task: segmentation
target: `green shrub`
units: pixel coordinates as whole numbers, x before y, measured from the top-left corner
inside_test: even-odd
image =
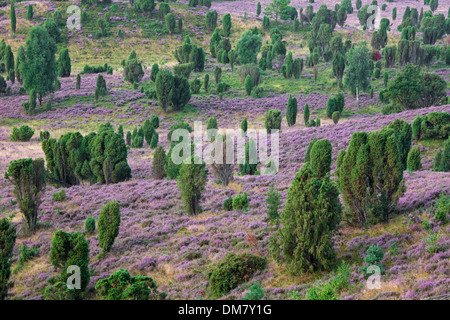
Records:
[[[87,218],[86,218],[84,227],[86,235],[87,234],[94,234],[94,233],[96,229],[96,225],[95,218],[93,217],[89,217]]]
[[[265,117],[265,127],[268,134],[270,134],[272,129],[273,130],[280,130],[281,128],[282,115],[280,110],[271,109],[266,112]]]
[[[52,200],[56,202],[60,202],[66,200],[66,194],[65,189],[63,189],[58,192],[53,193],[52,196]]]
[[[416,148],[412,148],[408,154],[407,161],[407,169],[411,171],[416,171],[421,169],[422,167],[421,160],[421,156],[420,147],[414,147]]]
[[[444,144],[444,148],[438,151],[434,159],[434,163],[433,170],[435,171],[446,172],[450,172],[450,138],[446,140]]]
[[[182,76],[188,79],[191,73],[193,68],[192,63],[182,63],[184,64],[180,64],[173,67],[174,74],[180,76]]]
[[[50,261],[55,268],[61,268],[61,275],[54,281],[48,280],[53,286],[49,286],[45,289],[44,296],[47,300],[62,295],[70,299],[79,298],[81,293],[85,291],[90,279],[89,264],[89,244],[83,235],[79,232],[67,233],[61,230],[57,230],[53,236],[50,257]],[[73,265],[79,266],[81,273],[81,285],[80,289],[71,289],[66,285],[71,274],[68,270]]]
[[[117,201],[107,202],[107,204],[102,207],[98,221],[98,240],[100,248],[106,253],[109,252],[116,238],[119,233],[119,228],[121,219],[120,214],[120,206]]]
[[[339,298],[336,292],[330,283],[326,282],[328,283],[319,283],[314,285],[307,291],[306,296],[306,300],[338,300]]]
[[[30,126],[24,125],[19,128],[15,127],[12,130],[12,132],[10,137],[11,141],[19,141],[24,142],[29,141],[34,134],[34,130],[29,127]]]
[[[233,210],[242,210],[247,211],[248,209],[249,201],[247,197],[247,192],[242,193],[244,194],[239,194],[234,197],[232,202],[232,206]]]
[[[256,271],[265,269],[266,264],[266,260],[262,257],[248,253],[244,253],[237,255],[233,253],[229,253],[222,261],[208,272],[207,276],[209,280],[208,288],[208,292],[211,298],[215,299],[227,294],[233,289],[237,287],[240,284],[249,280],[249,279]]]
[[[230,198],[225,199],[223,203],[223,210],[227,211],[231,211],[233,209],[232,205],[233,201],[233,198],[232,197],[228,197]]]
[[[249,287],[249,292],[247,293],[243,299],[244,300],[261,300],[264,296],[264,290],[262,286],[256,281]]]
[[[181,199],[184,205],[186,212],[190,215],[195,215],[201,212],[200,201],[202,198],[202,194],[205,188],[207,180],[207,173],[204,162],[199,163],[198,165],[194,155],[192,155],[189,164],[185,160],[181,165],[177,181],[177,186],[179,190]]]
[[[198,94],[200,91],[201,87],[201,83],[200,79],[197,78],[193,80],[192,81],[190,85],[191,91],[194,94]]]
[[[310,156],[310,162],[311,168],[315,173],[319,179],[325,178],[325,175],[329,174],[331,167],[332,150],[332,146],[328,139],[322,139],[324,140],[319,140],[314,143],[311,149]]]
[[[278,213],[281,203],[282,205],[281,199],[281,195],[276,188],[272,185],[269,189],[266,200],[267,205],[266,206],[267,210],[267,214],[270,220],[273,221],[279,219],[279,213]]]
[[[223,82],[221,82],[216,85],[216,89],[219,94],[222,93],[223,93],[229,90],[230,87],[231,86]]]
[[[381,271],[381,273],[384,273],[383,263],[382,265],[381,261],[384,257],[384,254],[382,248],[378,245],[373,245],[368,248],[365,259],[364,260],[365,264],[361,269],[366,275],[367,271],[367,270],[369,266],[375,265],[379,267]]]
[[[15,272],[16,272],[23,268],[24,264],[31,259],[39,254],[39,250],[35,248],[29,247],[28,247],[26,243],[23,243],[20,248],[19,251],[19,257],[18,264],[14,271]]]
[[[126,269],[120,269],[112,274],[107,278],[98,280],[95,286],[96,291],[101,298],[107,300],[156,300],[161,299],[165,295],[158,292],[156,282],[150,277],[138,275],[133,278]]]
[[[435,214],[434,215],[435,220],[444,223],[444,224],[448,222],[447,216],[450,214],[450,195],[448,195],[443,192],[442,191],[439,197],[435,202],[434,205]]]
[[[332,117],[333,123],[336,124],[339,122],[340,118],[340,113],[339,111],[335,111],[334,113],[333,111]]]

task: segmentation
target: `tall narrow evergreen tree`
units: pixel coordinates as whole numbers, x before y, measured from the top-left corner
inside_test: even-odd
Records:
[[[297,99],[294,97],[293,97],[290,95],[288,100],[286,112],[286,118],[288,126],[292,126],[296,123],[297,113]]]
[[[304,108],[304,116],[303,114],[304,122],[305,126],[308,126],[310,115],[309,105],[307,103]]]
[[[330,173],[331,166],[332,152],[332,145],[328,139],[319,140],[314,142],[311,148],[310,155],[310,162],[311,168],[315,173],[318,179],[323,179],[326,175]]]
[[[33,7],[30,3],[27,8],[27,19],[30,20],[32,19],[34,14],[33,11]]]
[[[164,178],[166,174],[165,173],[166,155],[163,147],[162,146],[158,146],[155,151],[154,153],[152,167],[152,177],[159,180]]]
[[[101,248],[105,253],[109,252],[115,240],[119,233],[119,228],[121,220],[120,211],[120,204],[116,201],[112,201],[103,206],[98,220],[98,241]]]
[[[12,33],[15,34],[16,30],[16,15],[15,8],[15,4],[12,0],[10,8],[10,24]]]
[[[59,55],[58,64],[58,75],[61,77],[69,77],[71,73],[71,60],[69,55],[69,51],[67,48],[61,50]]]

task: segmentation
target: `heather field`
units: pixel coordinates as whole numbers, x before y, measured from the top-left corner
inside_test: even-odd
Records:
[[[0,1],[0,240],[0,300],[84,299],[251,300],[396,300],[450,299],[450,1],[378,0],[381,17],[389,20],[378,36],[361,21],[359,12],[372,1],[241,0],[237,1],[91,1]],[[212,165],[182,164],[177,170],[169,158],[175,143],[169,138],[175,127],[201,121],[203,131],[213,127],[221,133],[241,129],[245,118],[249,130],[279,129],[278,172],[266,175],[263,163],[228,166],[227,183]],[[66,289],[67,270],[72,264],[81,267],[81,288]],[[81,29],[67,28],[70,4],[80,8]],[[133,279],[110,284],[123,268]],[[31,136],[13,135],[23,125],[35,130]],[[347,2],[353,9],[340,24],[338,16]],[[277,2],[283,10],[276,22],[274,6]],[[210,142],[207,137],[199,147],[204,150]],[[44,163],[22,159],[44,159]]]

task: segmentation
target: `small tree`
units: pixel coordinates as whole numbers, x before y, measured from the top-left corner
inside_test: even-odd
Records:
[[[409,151],[407,159],[407,169],[411,171],[416,171],[421,169],[422,167],[420,153],[421,155],[420,148],[421,147],[416,147],[414,148],[413,148]]]
[[[71,73],[71,60],[70,58],[68,49],[62,49],[59,56],[58,63],[58,75],[61,77],[69,77]]]
[[[360,225],[373,224],[379,221],[388,221],[390,215],[395,210],[399,199],[404,191],[403,169],[399,149],[398,139],[395,134],[394,130],[384,130],[380,132],[372,132],[368,134],[364,132],[354,132],[347,150],[342,150],[339,154],[336,162],[337,168],[335,172],[343,200],[346,205],[352,221]]]
[[[336,124],[339,122],[340,118],[340,113],[339,111],[335,111],[334,113],[333,111],[332,117],[333,123]]]
[[[90,279],[89,264],[89,245],[83,234],[76,232],[72,234],[59,230],[53,235],[50,257],[50,261],[55,268],[61,268],[61,275],[56,279],[53,287],[48,286],[45,290],[44,297],[53,298],[52,295],[65,296],[66,299],[79,299],[81,293],[85,291]],[[68,288],[67,284],[73,271],[69,269],[74,266],[80,267],[80,288]]]
[[[251,93],[253,89],[253,81],[251,76],[249,75],[247,75],[245,79],[245,83],[244,84],[247,95],[251,95]]]
[[[220,83],[222,74],[222,69],[218,66],[216,66],[214,72],[215,79],[216,85],[219,83]]]
[[[154,179],[158,179],[159,180],[164,178],[166,174],[164,170],[166,162],[166,155],[163,147],[162,146],[158,146],[155,151],[153,158],[152,169],[152,175]]]
[[[230,13],[227,13],[223,16],[222,20],[223,32],[225,37],[229,37],[230,36],[232,23],[231,22],[231,17]]]
[[[115,201],[112,201],[103,206],[98,220],[98,241],[101,248],[105,253],[109,252],[116,238],[119,233],[119,228],[121,220],[119,203]]]
[[[351,90],[352,94],[356,95],[357,101],[358,106],[359,104],[359,97],[360,91],[367,91],[370,87],[370,78],[372,72],[369,63],[369,51],[366,45],[362,44],[363,45],[351,49],[347,56],[348,65],[345,69],[345,76],[344,81],[346,86]]]
[[[315,142],[312,146],[310,153],[310,162],[311,168],[315,173],[318,179],[321,179],[325,177],[325,175],[329,174],[331,168],[332,148],[331,143],[326,139],[322,139],[324,140],[319,140]]]
[[[177,181],[177,185],[180,192],[180,196],[184,205],[185,209],[189,215],[195,215],[200,213],[200,201],[202,197],[202,193],[206,185],[207,179],[207,172],[205,168],[205,163],[197,164],[195,162],[195,156],[191,156],[191,157],[182,163]]]
[[[245,119],[241,122],[241,126],[242,134],[245,136],[247,132],[248,127],[248,123],[247,118],[243,118]]]
[[[140,81],[144,75],[144,71],[143,70],[142,65],[133,54],[133,59],[131,55],[125,63],[124,72],[125,80],[126,80],[131,83],[136,83],[140,82]]]
[[[13,224],[6,218],[1,218],[0,221],[0,300],[4,300],[8,295],[8,288],[10,287],[9,278],[10,280],[13,251],[15,245],[16,239],[16,230]]]
[[[289,96],[286,112],[286,118],[288,126],[292,126],[296,123],[297,113],[297,100],[295,97]]]
[[[280,130],[281,128],[281,123],[282,119],[281,112],[280,110],[271,109],[266,112],[265,117],[265,127],[267,131],[268,134],[270,134],[272,129],[273,130]]]
[[[250,30],[246,30],[242,35],[240,39],[237,44],[237,49],[238,59],[242,64],[253,63],[257,63],[257,55],[260,49],[262,44],[262,40],[261,35],[255,34]]]
[[[106,85],[106,81],[104,80],[103,75],[99,74],[97,78],[96,84],[95,95],[97,101],[99,97],[102,96],[106,95],[108,93]]]
[[[261,3],[259,2],[257,4],[256,15],[258,18],[261,13]]]
[[[341,208],[337,186],[330,180],[328,174],[322,179],[317,178],[309,165],[305,164],[301,170],[296,174],[288,193],[286,204],[281,214],[281,223],[284,228],[279,228],[272,238],[272,253],[278,260],[280,247],[290,272],[296,274],[306,271],[312,272],[323,269],[329,269],[335,257],[333,237],[338,228],[341,217]]]
[[[33,7],[30,3],[27,8],[27,12],[26,16],[28,20],[31,20],[33,17]]]
[[[309,106],[307,103],[304,108],[304,115],[303,115],[305,126],[308,126],[310,114]]]
[[[10,24],[12,33],[15,34],[16,30],[16,18],[15,7],[15,3],[13,2],[11,2],[10,11]]]
[[[168,110],[170,99],[170,94],[172,89],[174,85],[174,77],[171,72],[167,69],[163,69],[158,72],[156,79],[156,90],[158,101],[160,105],[166,113]]]
[[[168,30],[169,34],[173,34],[175,30],[176,26],[176,21],[175,16],[171,13],[167,13],[165,17],[165,21],[166,29]]]
[[[25,47],[26,63],[21,63],[19,68],[20,74],[23,79],[23,85],[25,90],[29,93],[34,89],[41,104],[42,101],[42,97],[54,90],[54,84],[57,77],[57,66],[55,58],[55,54],[57,49],[54,41],[44,27],[38,26],[33,28],[29,31]]]
[[[276,188],[272,185],[271,185],[269,189],[267,194],[266,203],[267,213],[269,220],[274,221],[278,220],[279,218],[279,213],[278,213],[280,205],[282,204],[281,199],[281,195]]]
[[[35,160],[29,159],[20,159],[11,162],[5,174],[5,179],[8,179],[14,186],[14,195],[19,204],[19,208],[23,215],[27,223],[28,228],[30,232],[34,232],[36,228],[38,209],[41,203],[41,197],[46,185],[46,179],[44,163],[43,159],[40,158]]]
[[[156,63],[155,63],[152,65],[150,79],[154,82],[156,82],[157,75],[159,71],[159,65]]]

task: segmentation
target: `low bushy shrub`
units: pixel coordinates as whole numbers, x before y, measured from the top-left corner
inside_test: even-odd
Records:
[[[266,264],[266,260],[262,257],[248,253],[244,253],[237,255],[233,253],[229,253],[222,261],[208,272],[209,285],[208,286],[208,292],[211,298],[215,299],[227,294],[233,289],[235,288],[240,284],[249,280],[256,271],[265,269]]]

